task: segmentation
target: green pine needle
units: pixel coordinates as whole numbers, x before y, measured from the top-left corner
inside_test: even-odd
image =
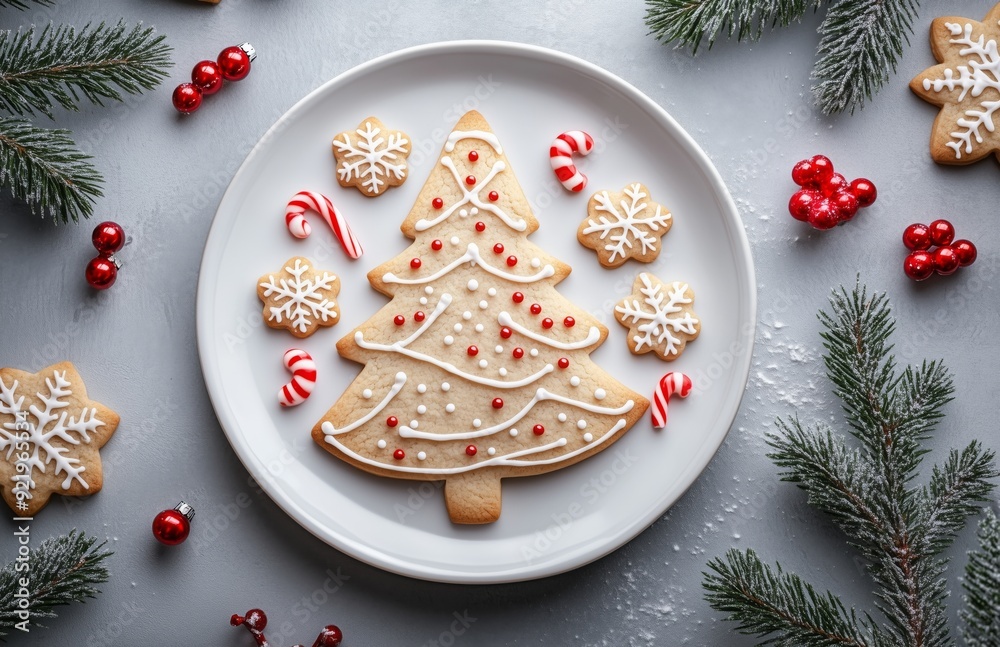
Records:
[[[0,0],[0,8],[5,8],[9,7],[21,10],[25,10],[29,8],[29,3],[31,3],[43,6],[52,6],[54,0]]]
[[[90,161],[91,157],[77,149],[68,131],[39,128],[21,119],[2,117],[0,121],[0,186],[8,186],[15,198],[27,203],[32,213],[39,215],[49,214],[59,222],[77,221],[81,216],[87,218],[93,213],[94,199],[102,195],[102,178]]]
[[[0,32],[0,108],[17,115],[40,113],[51,117],[54,105],[74,111],[83,98],[100,106],[107,100],[121,101],[122,93],[137,94],[155,87],[165,78],[170,62],[170,49],[152,29],[137,25],[129,30],[123,20],[113,27],[102,23],[96,27],[88,25],[78,31],[71,26],[46,26],[37,37],[34,26],[21,30]]]
[[[1000,647],[1000,521],[990,508],[979,525],[979,548],[969,554],[963,583],[965,608],[959,613],[962,621],[961,631],[967,647]]]
[[[8,563],[0,572],[0,637],[16,630],[14,625],[22,620],[15,614],[19,608],[15,595],[20,587],[18,580],[27,574],[29,580],[30,626],[37,626],[36,619],[55,617],[54,607],[75,602],[85,602],[87,598],[94,598],[99,592],[95,585],[108,581],[108,571],[103,562],[114,553],[104,550],[105,542],[96,545],[96,538],[88,536],[84,533],[73,530],[67,535],[45,540],[32,550],[29,571],[15,571],[15,562]]]

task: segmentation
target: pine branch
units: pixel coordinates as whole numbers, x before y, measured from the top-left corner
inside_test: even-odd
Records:
[[[95,597],[100,592],[94,585],[108,581],[108,571],[103,562],[114,553],[104,550],[105,542],[95,545],[96,539],[74,529],[68,535],[45,540],[32,551],[29,571],[15,571],[16,561],[6,565],[0,573],[0,637],[15,629],[15,624],[21,621],[16,613],[19,608],[15,595],[20,587],[18,580],[27,576],[30,583],[28,596],[32,625],[37,618],[55,617],[54,607]]]
[[[959,613],[962,623],[960,630],[967,647],[1000,647],[1000,521],[991,509],[987,509],[986,514],[979,526],[979,549],[969,553],[963,584],[965,608]]]
[[[817,82],[812,90],[823,113],[832,114],[863,106],[866,99],[871,99],[889,79],[889,71],[895,73],[904,46],[909,44],[908,35],[913,33],[913,22],[917,15],[919,0],[865,0],[861,2],[838,2],[831,6],[820,28],[821,37],[813,79]]]
[[[21,10],[25,10],[29,8],[29,3],[45,6],[53,6],[53,0],[0,0],[0,8],[8,8],[6,7],[15,8]]]
[[[33,214],[43,215],[47,212],[60,222],[77,221],[80,216],[89,217],[93,211],[94,199],[102,195],[101,186],[103,182],[97,170],[90,162],[91,158],[77,149],[68,131],[41,129],[21,119],[6,117],[0,119],[0,186],[9,187],[15,198],[25,201]]]
[[[710,49],[719,34],[724,32],[729,39],[735,36],[738,41],[759,39],[765,26],[770,23],[771,28],[786,26],[802,17],[809,8],[817,9],[824,0],[647,0],[647,11],[645,22],[658,41],[665,42],[678,41],[679,45],[690,46],[695,54],[703,38],[707,38]]]
[[[779,564],[774,571],[762,562],[754,551],[729,550],[723,559],[718,558],[708,563],[709,573],[704,573],[703,584],[706,599],[714,609],[728,614],[727,619],[738,623],[738,632],[769,638],[761,644],[779,647],[868,647],[887,643],[882,636],[876,637],[870,620],[860,621],[853,610],[848,612],[838,598],[831,593],[820,593],[796,575],[784,572]]]
[[[123,20],[114,26],[99,25],[95,28],[89,24],[79,31],[69,26],[46,26],[36,38],[35,28],[0,32],[0,107],[17,115],[40,113],[50,117],[54,106],[76,111],[82,98],[101,106],[107,100],[122,101],[122,93],[137,94],[155,87],[166,77],[166,70],[170,65],[169,54],[171,50],[153,30],[136,25],[129,31]]]
[[[929,550],[937,554],[946,549],[964,526],[967,518],[980,512],[980,503],[986,500],[993,488],[991,481],[1000,475],[995,467],[995,453],[991,450],[985,450],[978,441],[973,441],[962,452],[952,449],[944,466],[934,466],[930,483],[922,498],[926,501],[921,517],[923,540],[927,542]],[[996,584],[1000,589],[1000,579]]]

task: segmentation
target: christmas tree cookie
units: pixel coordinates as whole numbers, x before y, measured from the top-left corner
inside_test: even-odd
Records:
[[[566,467],[602,451],[618,439],[646,412],[648,401],[622,385],[592,362],[589,356],[607,337],[607,330],[595,318],[560,295],[554,287],[571,269],[527,240],[538,225],[501,145],[485,119],[475,111],[465,114],[447,139],[443,151],[401,229],[413,242],[405,252],[368,273],[370,284],[393,300],[336,345],[341,355],[365,365],[360,375],[314,427],[311,435],[322,448],[359,469],[391,478],[445,481],[445,501],[451,520],[457,523],[490,523],[500,516],[502,478],[536,475]]]

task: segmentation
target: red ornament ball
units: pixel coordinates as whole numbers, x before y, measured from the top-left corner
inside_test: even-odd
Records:
[[[219,68],[224,79],[228,81],[238,81],[244,79],[249,74],[251,65],[251,60],[247,52],[238,46],[230,46],[221,51],[217,59]]]
[[[519,347],[515,347],[512,352],[512,356],[516,359],[521,359],[524,355],[524,350]]]
[[[930,223],[929,230],[930,239],[933,245],[942,246],[950,245],[954,238],[955,234],[955,228],[948,220],[940,219]]]
[[[314,643],[313,647],[339,647],[343,639],[342,631],[335,625],[326,625],[323,629]]]
[[[977,248],[970,240],[962,239],[954,242],[951,246],[959,260],[960,266],[965,267],[974,263],[977,257]]]
[[[933,253],[934,270],[941,275],[950,275],[957,271],[960,265],[960,260],[954,249],[947,244],[936,249]]]
[[[178,545],[184,542],[190,533],[190,522],[194,515],[194,509],[182,501],[173,509],[161,511],[154,519],[152,523],[152,534],[160,543],[170,546]]]
[[[810,206],[808,221],[810,225],[819,230],[827,230],[836,226],[840,221],[840,214],[833,202],[826,198],[822,198],[813,202]]]
[[[92,243],[99,253],[103,255],[109,255],[117,252],[125,245],[125,234],[121,226],[116,223],[110,221],[106,221],[97,225],[93,231],[92,236]]]
[[[418,311],[414,313],[413,317],[415,321],[419,323],[420,322],[424,321],[425,317],[425,313],[421,311]]]
[[[488,199],[493,202],[496,202],[499,198],[499,193],[495,191],[491,191],[488,195]]]
[[[902,237],[903,243],[908,249],[916,251],[919,250],[926,250],[930,248],[932,244],[930,230],[927,225],[920,223],[913,223],[905,229]]]
[[[510,267],[516,266],[516,265],[518,261],[517,257],[513,255],[509,256],[508,256],[506,260],[506,264]]]
[[[486,230],[486,226],[484,222],[480,221],[475,223],[475,230],[480,233],[485,231]]]
[[[854,194],[847,190],[842,190],[834,194],[830,199],[839,212],[841,222],[846,222],[851,220],[857,213],[860,205],[858,200]]]
[[[420,258],[416,258],[411,259],[410,263],[410,267],[413,269],[418,269],[421,267],[422,263]]]
[[[848,190],[850,185],[843,175],[838,173],[832,173],[823,183],[821,187],[822,194],[827,198],[831,198],[837,193],[843,190]]]
[[[479,155],[477,151],[473,150],[471,150],[468,154],[468,158],[471,162],[475,162],[479,160]]]
[[[477,453],[477,447],[474,445],[470,445],[465,448],[465,453],[469,456],[475,456]]]
[[[531,313],[531,314],[536,315],[540,314],[542,312],[542,308],[540,304],[536,303],[532,303],[529,309]]]
[[[467,354],[470,356],[475,356],[478,354],[479,350],[477,346],[475,345],[470,345],[467,349]]]
[[[559,358],[557,364],[560,369],[565,369],[569,367],[570,363],[568,359],[569,358],[562,357],[564,358]]]
[[[443,208],[444,203],[442,198],[438,197],[435,197],[432,201],[432,207],[435,209],[439,209]]]
[[[565,317],[563,322],[565,327],[573,327],[576,323],[574,318],[570,316],[566,316],[568,317]]]
[[[389,416],[386,421],[386,425],[390,427],[396,427],[398,424],[398,418],[395,416]]]
[[[493,252],[496,254],[502,254],[505,248],[504,247],[501,243],[496,243],[493,247]]]
[[[223,86],[223,78],[221,70],[217,62],[209,60],[204,60],[195,64],[191,74],[192,83],[202,90],[204,95],[211,95],[217,92]]]
[[[398,326],[401,326],[405,324],[405,317],[401,315],[396,315],[393,320],[394,324]]]
[[[816,173],[816,169],[810,160],[802,160],[795,165],[792,170],[792,180],[798,185],[804,187],[811,184]]]
[[[505,339],[511,338],[512,334],[512,329],[506,326],[500,327],[500,336]]]
[[[812,165],[814,170],[813,177],[813,182],[819,185],[821,185],[834,174],[834,167],[832,161],[824,155],[816,155],[809,160]]]
[[[393,458],[396,460],[403,460],[405,457],[405,452],[401,449],[396,449],[393,453]]]
[[[88,264],[85,271],[85,277],[88,284],[93,288],[99,290],[109,289],[115,283],[117,276],[117,268],[114,262],[108,258],[100,256],[92,259]]]
[[[875,186],[870,180],[863,178],[854,179],[850,184],[850,190],[858,199],[860,207],[868,207],[876,201],[877,197],[877,190]]]
[[[465,179],[465,183],[470,186],[472,186],[476,184],[476,177],[473,175],[468,175]]]
[[[514,292],[512,295],[512,299],[514,303],[519,303],[523,302],[524,298],[524,295],[520,292]]]
[[[552,327],[554,322],[551,318],[544,318],[542,321],[542,327],[548,329]]]
[[[930,277],[934,271],[934,264],[933,255],[925,251],[914,251],[907,256],[904,261],[904,273],[910,278],[916,281],[922,281]]]
[[[439,251],[442,249],[443,245],[442,241],[440,239],[436,239],[431,242],[431,247],[433,251]]]
[[[190,114],[196,111],[202,103],[203,93],[201,89],[192,83],[182,83],[176,87],[172,95],[172,101],[173,105],[177,111],[183,114]]]
[[[495,409],[499,409],[503,408],[504,404],[504,402],[501,398],[497,397],[492,400],[492,407]]]
[[[800,221],[808,222],[809,210],[811,204],[823,196],[817,191],[812,189],[802,189],[793,194],[789,202],[789,211],[793,218]]]
[[[538,435],[539,436],[544,434],[545,430],[544,426],[540,424],[537,424],[533,426],[532,431],[534,435]]]

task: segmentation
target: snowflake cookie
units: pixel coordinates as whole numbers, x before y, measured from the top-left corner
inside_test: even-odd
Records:
[[[687,342],[698,337],[701,327],[700,320],[695,317],[693,311],[694,293],[686,282],[665,283],[650,273],[639,273],[633,286],[634,293],[622,300],[615,308],[615,318],[624,326],[629,327],[628,344],[632,354],[641,354],[653,351],[663,360],[672,361],[681,355]]]
[[[258,278],[257,295],[264,304],[263,313],[265,323],[271,328],[286,329],[295,337],[304,338],[309,336],[322,326],[333,326],[339,319],[339,310],[334,298],[339,294],[340,286],[338,278],[330,272],[313,269],[311,260],[304,257],[291,257],[280,272],[264,275]]]
[[[629,258],[648,263],[656,258],[660,250],[660,238],[668,232],[672,225],[672,216],[666,208],[650,199],[649,191],[642,183],[632,183],[620,192],[610,193],[606,190],[594,194],[588,202],[588,216],[578,228],[578,239],[585,247],[595,250],[602,266],[614,268],[624,264]]]
[[[101,490],[103,482],[102,466],[99,451],[115,431],[120,417],[108,408],[88,398],[83,380],[71,363],[63,362],[44,369],[34,374],[10,368],[0,369],[0,488],[5,501],[18,516],[31,517],[46,505],[53,492],[68,496],[79,496],[93,494]]]
[[[910,82],[911,90],[925,100],[941,108],[933,127],[930,146],[932,158],[940,164],[967,164],[981,159],[994,152],[1000,160],[1000,80],[1000,55],[997,50],[1000,39],[1000,3],[990,11],[983,22],[957,17],[942,17],[934,20],[931,27],[931,43],[934,56],[941,64],[927,69]]]
[[[387,129],[384,124],[374,117],[368,117],[355,130],[342,132],[335,136],[332,145],[337,167],[337,180],[342,187],[355,187],[366,197],[377,197],[388,188],[401,185],[409,175],[406,160],[411,150],[409,138],[404,132]]]

